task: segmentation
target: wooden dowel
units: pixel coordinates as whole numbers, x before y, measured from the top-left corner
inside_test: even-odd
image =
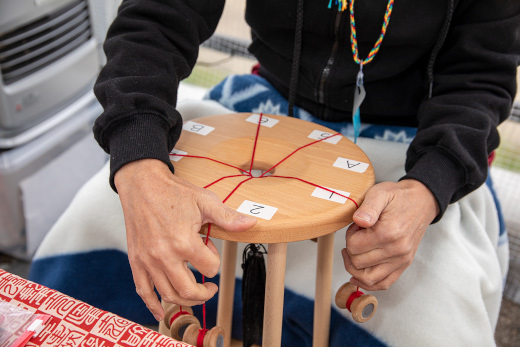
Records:
[[[217,326],[220,326],[228,337],[225,341],[224,347],[228,347],[230,346],[234,296],[235,286],[235,274],[236,268],[237,246],[237,242],[223,240],[222,256],[221,271],[220,275],[218,308],[217,309]]]
[[[268,254],[265,298],[265,302],[262,346],[277,347],[281,346],[281,338],[283,317],[284,287],[287,247],[287,243],[268,244]]]
[[[316,281],[314,313],[313,347],[328,347],[330,323],[331,307],[331,294],[332,278],[333,262],[334,240],[334,233],[332,233],[318,238]]]

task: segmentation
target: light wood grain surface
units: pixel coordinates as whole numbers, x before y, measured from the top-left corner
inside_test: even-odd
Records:
[[[216,226],[212,226],[211,237],[238,242],[272,243],[290,242],[315,238],[335,231],[351,223],[352,215],[356,208],[355,204],[348,199],[344,204],[311,196],[316,187],[294,179],[266,177],[253,179],[243,184],[225,203],[235,210],[246,200],[278,209],[270,221],[259,217],[256,226],[246,232],[236,233],[228,232]],[[350,197],[360,205],[366,192],[374,183],[374,171],[369,159],[361,149],[345,137],[341,137],[337,145],[322,141],[299,151],[274,169],[274,175],[297,177],[320,186],[351,193]],[[246,113],[213,116],[196,119],[197,123],[213,127],[213,131],[206,135],[183,130],[181,137],[175,148],[191,155],[209,157],[248,170],[250,166],[257,124],[246,121],[252,114]],[[330,133],[335,132],[325,127],[298,119],[272,115],[263,115],[279,121],[272,127],[261,126],[254,161],[254,169],[267,170],[299,147],[315,141],[308,137],[314,130]],[[203,187],[225,176],[241,174],[238,169],[205,159],[184,157],[174,163],[176,174],[199,186]],[[240,182],[245,180],[249,176],[241,176],[223,180],[208,188],[213,191],[223,200]],[[332,166],[339,157],[349,159],[351,163],[360,162],[369,164],[367,170],[362,173]],[[204,227],[202,233],[207,232]]]

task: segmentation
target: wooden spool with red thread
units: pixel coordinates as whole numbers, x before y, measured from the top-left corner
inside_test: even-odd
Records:
[[[339,288],[336,294],[335,301],[338,308],[343,309],[348,309],[352,314],[353,319],[357,322],[363,323],[372,318],[376,311],[378,306],[378,300],[372,295],[366,295],[358,290],[358,287],[349,282],[347,282]]]
[[[188,326],[184,333],[183,342],[187,343],[193,346],[200,347],[224,347],[225,336],[225,332],[221,327],[217,326],[207,331],[203,337],[200,336],[201,331],[200,326],[198,328],[195,324]],[[201,343],[201,339],[202,341],[202,346]]]
[[[194,316],[191,307],[177,305],[173,303],[167,310],[163,321],[167,328],[170,332],[170,336],[178,341],[182,341],[185,332],[190,325],[194,325],[200,328],[200,323],[198,319]]]

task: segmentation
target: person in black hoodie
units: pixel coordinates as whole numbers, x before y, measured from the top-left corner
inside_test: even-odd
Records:
[[[363,123],[415,126],[418,133],[408,149],[405,176],[397,183],[385,182],[372,187],[354,217],[354,224],[347,233],[347,250],[344,254],[345,267],[353,276],[352,282],[367,290],[388,289],[411,263],[428,226],[440,220],[447,207],[481,186],[488,174],[488,156],[500,144],[496,126],[508,117],[516,89],[516,69],[520,60],[520,3],[516,0],[493,1],[481,0],[396,0],[380,49],[363,71],[367,95],[361,107]],[[219,258],[214,246],[205,247],[197,233],[203,223],[213,222],[230,231],[246,230],[255,224],[255,219],[241,214],[223,205],[216,195],[175,176],[168,154],[180,136],[182,118],[175,108],[178,83],[189,75],[197,58],[199,44],[212,35],[222,12],[225,0],[125,0],[109,31],[104,47],[108,60],[96,83],[95,94],[105,109],[94,125],[95,138],[111,158],[110,184],[119,194],[125,216],[129,256],[137,291],[158,320],[165,314],[152,288],[156,287],[163,299],[183,305],[197,305],[211,298],[217,291],[216,284],[196,284],[185,265],[187,261],[209,278],[218,272]],[[326,121],[344,121],[352,118],[353,98],[360,66],[354,59],[350,39],[349,13],[327,8],[328,1],[247,0],[246,19],[252,30],[253,41],[250,49],[260,63],[260,75],[293,103]],[[355,8],[355,19],[360,59],[368,57],[381,32],[381,25],[389,4],[387,0],[357,1]]]

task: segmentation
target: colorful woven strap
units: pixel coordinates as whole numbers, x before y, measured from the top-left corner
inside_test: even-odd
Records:
[[[394,0],[389,0],[386,10],[382,27],[381,33],[373,48],[366,59],[360,61],[356,33],[355,21],[354,14],[354,6],[355,0],[351,0],[349,8],[350,12],[350,18],[351,40],[351,46],[354,60],[357,64],[364,65],[372,61],[379,50],[382,42],[386,33],[389,23],[393,7]],[[344,4],[347,0],[338,0]]]

